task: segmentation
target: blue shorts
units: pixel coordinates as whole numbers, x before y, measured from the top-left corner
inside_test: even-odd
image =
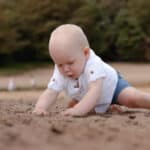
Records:
[[[128,82],[128,81],[123,78],[118,71],[117,75],[118,73],[118,80],[116,88],[113,96],[112,103],[110,104],[118,104],[117,99],[118,101],[118,97],[121,91],[126,88],[128,87],[132,87],[131,86]]]

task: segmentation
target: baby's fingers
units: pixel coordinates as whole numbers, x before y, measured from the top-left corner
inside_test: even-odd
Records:
[[[45,116],[48,115],[48,112],[44,110],[38,109],[40,110],[35,110],[34,109],[33,114],[41,116]]]
[[[66,110],[62,112],[61,111],[61,115],[66,116],[72,116],[73,114],[72,113],[72,109],[68,109]]]

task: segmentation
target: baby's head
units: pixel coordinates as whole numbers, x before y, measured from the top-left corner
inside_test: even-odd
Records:
[[[86,36],[85,35],[83,31],[79,26],[71,24],[66,24],[58,27],[52,32],[49,43],[49,51],[52,58],[54,62],[58,67],[59,71],[65,76],[75,79],[79,77],[83,71],[84,69],[84,67],[89,56],[89,51],[90,47]]]

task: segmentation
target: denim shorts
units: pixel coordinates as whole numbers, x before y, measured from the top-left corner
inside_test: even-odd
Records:
[[[117,99],[118,101],[118,97],[121,91],[126,88],[128,87],[132,87],[131,86],[128,82],[128,81],[123,78],[119,72],[117,73],[118,75],[118,80],[116,88],[113,96],[112,103],[110,104],[118,104]]]

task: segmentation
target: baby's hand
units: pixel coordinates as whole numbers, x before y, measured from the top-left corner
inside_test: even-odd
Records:
[[[61,114],[65,116],[79,116],[77,117],[81,116],[85,116],[76,109],[74,108],[70,108],[68,109],[67,110],[62,112]]]
[[[41,108],[35,108],[33,112],[33,114],[39,115],[40,116],[44,116],[48,115],[48,112],[45,110]]]

